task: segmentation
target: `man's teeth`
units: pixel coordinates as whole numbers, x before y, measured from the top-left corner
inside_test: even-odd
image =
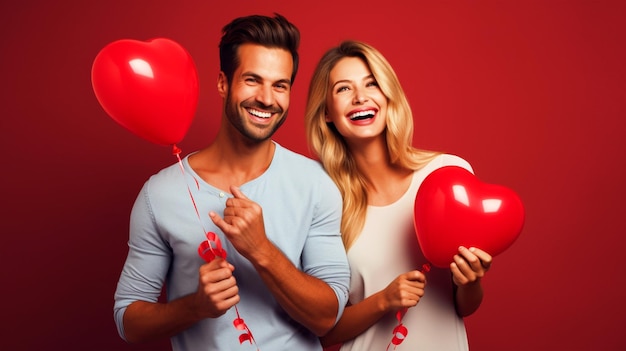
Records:
[[[272,114],[269,112],[264,112],[256,110],[251,109],[247,111],[249,112],[249,113],[257,117],[264,118],[270,118]]]
[[[374,117],[375,113],[374,111],[370,110],[366,111],[360,111],[353,114],[348,117],[352,120],[358,120],[370,118]]]

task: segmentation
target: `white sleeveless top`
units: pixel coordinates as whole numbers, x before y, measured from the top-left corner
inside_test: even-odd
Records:
[[[351,268],[350,303],[355,304],[367,297],[383,289],[400,274],[421,268],[426,261],[419,247],[414,227],[414,203],[417,190],[426,176],[436,169],[448,165],[456,165],[472,171],[471,165],[462,158],[444,153],[434,159],[422,169],[415,172],[408,191],[394,203],[386,206],[368,206],[366,219],[363,231],[348,251],[348,258]],[[406,338],[396,349],[414,351],[447,351],[468,350],[468,342],[463,319],[457,315],[454,304],[452,279],[450,270],[432,266],[430,271],[426,273],[427,283],[424,296],[415,307],[409,309],[402,321],[408,331]],[[383,317],[378,322],[356,338],[343,344],[341,351],[385,351],[393,336],[392,332],[398,323],[394,312]],[[388,350],[394,350],[392,344]]]

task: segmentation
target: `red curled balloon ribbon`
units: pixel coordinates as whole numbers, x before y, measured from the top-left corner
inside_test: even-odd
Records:
[[[398,320],[398,324],[393,330],[393,336],[386,349],[388,351],[393,344],[392,350],[396,350],[397,346],[401,344],[406,338],[408,334],[408,329],[403,325],[402,320],[404,316],[408,310],[408,308],[404,308],[397,311],[396,314],[396,319]],[[429,263],[424,263],[420,271],[423,275],[429,272],[431,267]]]
[[[198,253],[206,262],[210,262],[217,257],[220,257],[226,261],[227,252],[223,249],[220,238],[214,232],[207,232],[206,235],[207,240],[201,243],[198,248]],[[259,350],[250,330],[243,319],[240,316],[237,305],[234,305],[237,316],[237,318],[233,321],[234,327],[238,330],[246,331],[238,337],[241,344],[246,341],[257,346],[257,351]],[[211,242],[215,243],[215,249],[211,243]]]
[[[215,233],[207,231],[202,224],[201,218],[193,195],[187,184],[187,189],[197,215],[206,237],[206,240],[201,242],[198,248],[198,253],[207,263],[210,262],[217,257],[220,257],[226,261],[227,252],[223,249],[220,238]],[[239,342],[242,344],[247,341],[254,345],[259,350],[258,346],[250,330],[245,322],[241,317],[238,310],[237,305],[235,305],[235,311],[237,316],[233,322],[234,327],[245,332],[239,336]],[[172,153],[176,156],[183,175],[185,175],[184,168],[180,156],[181,150],[175,145],[173,145]],[[197,187],[199,188],[198,181],[194,178]],[[211,244],[214,243],[215,247]]]

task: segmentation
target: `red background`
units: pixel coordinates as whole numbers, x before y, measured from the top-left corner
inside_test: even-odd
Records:
[[[416,117],[415,145],[457,154],[471,162],[480,179],[512,188],[521,196],[527,211],[526,225],[518,241],[498,258],[485,281],[486,298],[480,310],[466,320],[472,350],[626,350],[626,313],[623,254],[626,249],[624,217],[625,181],[626,53],[626,4],[622,1],[454,1],[405,1],[400,3],[375,1],[213,1],[117,0],[97,1],[58,1],[4,1],[0,7],[0,73],[2,88],[0,103],[3,161],[1,176],[2,219],[0,291],[3,324],[0,343],[5,350],[168,350],[168,341],[132,347],[119,340],[113,323],[113,293],[126,253],[128,216],[135,197],[146,177],[175,161],[168,148],[151,144],[126,131],[105,114],[91,89],[90,70],[95,55],[108,43],[123,38],[146,40],[157,36],[175,39],[191,53],[199,69],[201,98],[193,124],[180,146],[185,154],[206,145],[215,135],[221,106],[215,87],[218,69],[217,48],[221,26],[238,15],[280,12],[299,26],[302,33],[302,66],[294,87],[291,115],[275,140],[307,155],[302,118],[307,85],[315,63],[326,49],[349,37],[370,42],[384,53],[395,68],[408,95]]]

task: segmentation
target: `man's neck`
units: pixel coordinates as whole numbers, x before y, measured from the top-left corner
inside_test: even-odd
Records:
[[[226,138],[222,138],[218,135],[215,141],[206,148],[189,157],[189,163],[192,168],[204,181],[220,189],[228,191],[231,185],[239,186],[259,177],[267,170],[272,161],[276,146],[273,141],[269,139],[258,143],[253,144],[240,142],[235,142],[231,139]]]

